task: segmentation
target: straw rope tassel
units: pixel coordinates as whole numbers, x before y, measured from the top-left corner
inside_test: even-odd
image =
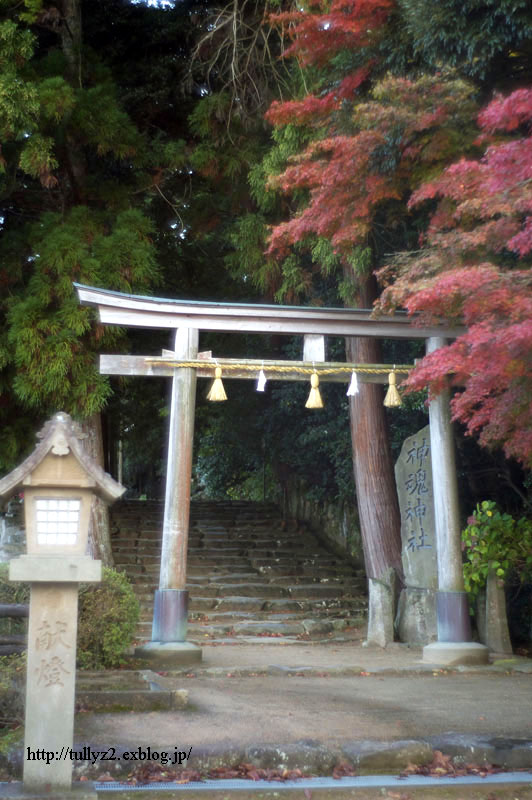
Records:
[[[215,367],[215,378],[207,396],[207,400],[214,402],[227,400],[227,396],[221,379],[222,373],[222,369],[219,367]]]
[[[309,396],[305,406],[307,408],[323,408],[323,403],[320,392],[319,387],[319,379],[318,374],[315,372],[311,374],[311,388]]]
[[[396,377],[395,372],[389,372],[389,385],[384,401],[384,406],[389,407],[397,407],[403,404],[399,393],[396,386]]]

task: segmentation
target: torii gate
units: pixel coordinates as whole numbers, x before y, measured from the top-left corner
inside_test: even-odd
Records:
[[[425,339],[427,352],[432,352],[462,333],[463,329],[438,326],[414,326],[404,312],[376,318],[370,310],[209,302],[136,296],[82,285],[75,283],[80,303],[97,307],[101,323],[140,328],[171,329],[175,331],[174,351],[166,351],[159,357],[104,355],[100,357],[100,372],[104,374],[162,376],[172,377],[168,456],[159,589],[155,592],[152,640],[145,648],[156,656],[174,650],[193,660],[201,660],[201,650],[186,641],[187,609],[186,575],[196,383],[196,377],[213,377],[215,367],[229,368],[228,377],[256,379],[261,368],[267,368],[271,379],[301,380],[303,370],[321,372],[323,380],[348,380],[353,368],[362,382],[386,382],[391,368],[380,365],[350,365],[325,362],[325,336]],[[429,412],[438,570],[437,614],[439,641],[424,648],[424,660],[441,663],[476,662],[487,660],[487,648],[471,642],[467,597],[463,582],[458,494],[448,390],[430,401]],[[250,332],[266,334],[302,334],[305,338],[303,361],[275,362],[213,358],[208,354],[198,354],[199,331]]]

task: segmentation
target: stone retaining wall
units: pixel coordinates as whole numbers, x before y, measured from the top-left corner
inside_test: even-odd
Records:
[[[362,545],[357,512],[355,504],[336,501],[327,502],[308,499],[308,489],[302,480],[296,477],[289,480],[285,490],[282,513],[286,520],[298,520],[306,523],[317,537],[324,539],[338,552],[347,555],[350,561],[363,569],[364,563]]]

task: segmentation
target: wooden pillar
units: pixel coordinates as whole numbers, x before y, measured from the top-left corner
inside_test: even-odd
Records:
[[[438,583],[437,606],[438,642],[471,642],[471,630],[467,595],[464,589],[461,543],[461,531],[454,442],[450,412],[450,391],[446,390],[430,401],[429,411],[436,540],[437,545]],[[434,337],[427,340],[427,353],[433,352],[446,344],[446,339]]]
[[[164,517],[159,589],[155,595],[152,640],[160,642],[181,642],[186,640],[188,595],[186,591],[188,534],[190,509],[190,495],[195,409],[196,383],[196,370],[192,368],[177,368],[174,372],[171,401]],[[175,359],[196,359],[198,350],[198,329],[179,328],[175,333]]]

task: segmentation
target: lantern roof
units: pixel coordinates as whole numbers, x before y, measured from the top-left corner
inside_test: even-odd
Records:
[[[51,419],[47,421],[37,436],[40,441],[32,452],[21,464],[0,480],[0,500],[4,501],[29,482],[28,479],[49,453],[54,456],[66,456],[71,453],[87,476],[90,481],[92,491],[107,502],[112,502],[118,499],[127,489],[106,473],[83,448],[82,441],[86,436],[79,425],[65,412],[59,412]]]

